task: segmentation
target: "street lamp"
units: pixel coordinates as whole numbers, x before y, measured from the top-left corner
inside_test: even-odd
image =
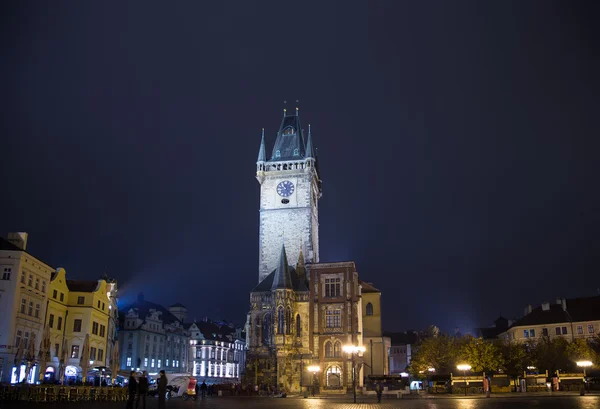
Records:
[[[317,365],[312,365],[308,367],[307,370],[313,374],[312,386],[311,391],[312,389],[312,396],[316,395],[315,394],[315,380],[316,374],[320,371],[320,367]]]
[[[352,356],[352,371],[353,393],[353,402],[356,403],[356,359],[355,361],[356,355],[364,353],[366,350],[366,348],[362,346],[356,346],[351,344],[347,345],[343,345],[342,351]]]
[[[586,379],[585,381],[586,375],[586,368],[591,367],[593,362],[585,360],[587,361],[577,361],[576,363],[578,367],[582,367],[583,368],[584,380],[584,391],[586,388]]]
[[[457,365],[457,367],[458,370],[463,371],[465,386],[465,396],[467,396],[467,384],[466,371],[467,371],[471,370],[471,366],[468,364],[461,364]]]

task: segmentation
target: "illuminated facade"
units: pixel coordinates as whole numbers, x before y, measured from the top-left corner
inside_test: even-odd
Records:
[[[306,371],[309,365],[318,364],[321,369],[318,381],[323,389],[332,393],[344,393],[351,383],[351,359],[342,353],[342,345],[349,344],[363,347],[363,287],[353,262],[319,263],[318,204],[322,190],[310,127],[306,135],[302,128],[297,110],[291,115],[284,114],[273,148],[271,158],[267,160],[265,136],[263,131],[258,157],[256,177],[260,184],[259,265],[259,283],[250,293],[251,310],[248,314],[246,326],[248,348],[246,382],[261,387],[295,392],[314,383],[313,374]],[[378,296],[373,295],[373,302],[377,302],[378,324],[369,316],[369,324],[373,334],[381,335],[381,326]],[[364,359],[361,355],[357,369],[357,379],[360,385]],[[381,344],[379,353],[386,354],[386,344]],[[367,286],[371,291],[381,295],[373,286]]]
[[[117,283],[104,278],[99,280],[67,280],[65,269],[59,267],[52,277],[49,289],[47,314],[45,321],[50,333],[50,351],[51,361],[46,363],[45,370],[48,375],[57,379],[62,376],[71,377],[79,377],[88,375],[81,372],[81,360],[85,337],[89,333],[89,355],[90,363],[89,368],[109,366],[112,349],[115,339],[115,330],[113,322],[117,315],[116,305]]]
[[[190,336],[190,355],[192,375],[200,378],[208,384],[229,382],[236,383],[240,381],[242,371],[245,367],[246,344],[240,329],[235,329],[230,325],[205,320],[200,322],[195,322],[189,325],[188,329]]]
[[[26,252],[28,233],[10,233],[7,240],[0,237],[0,310],[2,314],[0,321],[0,382],[20,381],[25,372],[25,358],[16,363],[15,356],[20,343],[26,352],[32,342],[36,358],[39,350],[39,345],[43,331],[47,305],[49,284],[54,269]],[[39,365],[31,373],[30,380],[36,380],[39,376]],[[13,368],[18,368],[15,372],[16,380],[13,376]]]
[[[120,324],[118,336],[119,340],[119,346],[120,368],[125,369],[145,370],[153,374],[163,370],[169,373],[184,373],[189,371],[188,365],[189,353],[189,331],[185,329],[184,321],[187,315],[187,310],[180,304],[176,304],[167,309],[160,305],[144,300],[143,294],[139,294],[137,301],[123,308],[119,313]]]

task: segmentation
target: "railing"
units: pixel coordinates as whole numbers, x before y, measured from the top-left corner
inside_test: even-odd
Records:
[[[41,402],[68,402],[91,401],[123,401],[127,400],[128,392],[127,388],[117,387],[97,387],[42,385],[12,385],[10,386],[2,386],[0,389],[0,401],[18,401]]]

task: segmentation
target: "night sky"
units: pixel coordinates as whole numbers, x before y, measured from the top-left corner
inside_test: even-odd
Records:
[[[146,299],[167,305],[180,301],[190,309],[190,318],[212,317],[243,324],[249,307],[249,292],[257,282],[259,185],[254,176],[262,126],[270,153],[286,99],[291,110],[299,99],[301,120],[312,127],[324,187],[320,207],[321,261],[355,260],[361,278],[382,289],[385,330],[421,329],[432,323],[448,330],[488,326],[500,314],[514,319],[527,305],[557,298],[596,295],[600,286],[600,194],[598,190],[600,140],[600,2],[558,1],[434,2],[416,1],[224,2],[220,1],[134,2],[2,2],[0,24],[1,175],[0,232],[28,231],[30,253],[52,266],[65,268],[70,279],[96,279],[105,272],[119,280],[121,302],[126,303],[143,291]]]

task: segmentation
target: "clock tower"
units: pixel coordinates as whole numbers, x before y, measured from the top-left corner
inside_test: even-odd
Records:
[[[310,126],[306,137],[300,123],[298,108],[290,116],[284,108],[283,116],[272,151],[271,157],[267,160],[264,128],[257,163],[256,177],[260,184],[259,267],[259,283],[279,266],[282,243],[284,244],[289,261],[295,264],[302,256],[303,262],[314,263],[319,262],[318,219],[318,201],[321,196],[321,181],[318,174],[316,159],[313,151]]]

